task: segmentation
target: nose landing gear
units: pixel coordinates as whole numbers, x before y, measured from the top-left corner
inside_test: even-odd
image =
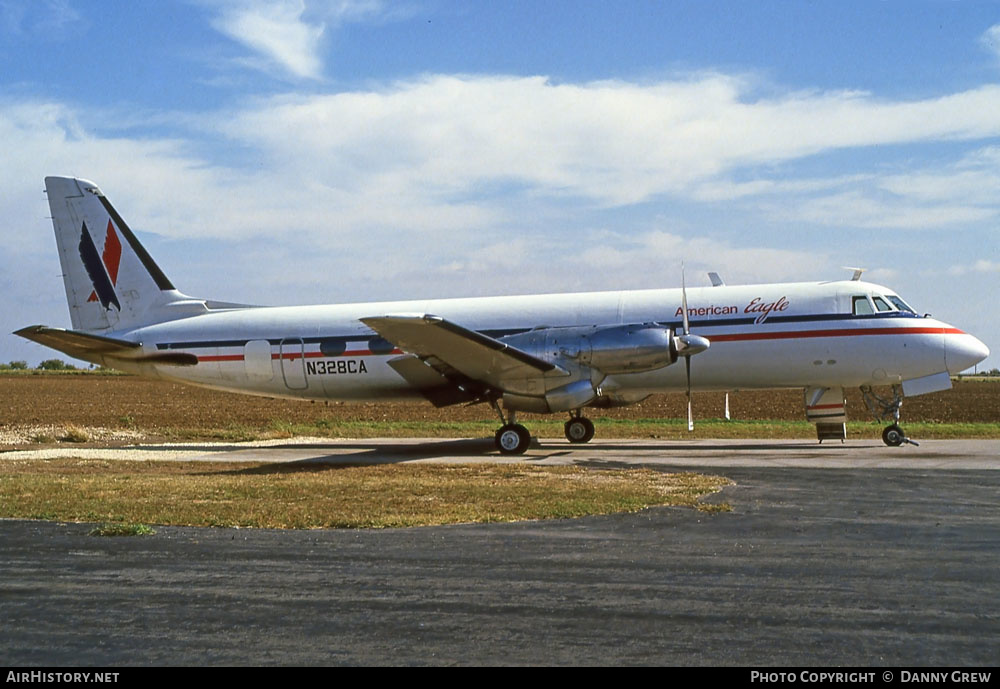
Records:
[[[919,444],[906,436],[903,430],[899,425],[900,409],[903,399],[901,386],[896,385],[892,387],[892,399],[885,398],[875,394],[870,386],[865,385],[860,387],[865,404],[874,417],[879,421],[891,418],[894,422],[883,430],[882,437],[884,443],[888,446],[899,446],[905,443],[919,446]]]

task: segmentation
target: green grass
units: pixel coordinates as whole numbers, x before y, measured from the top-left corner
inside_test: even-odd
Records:
[[[709,512],[726,511],[728,505],[703,505],[700,500],[732,482],[723,477],[689,473],[669,474],[645,469],[603,470],[564,466],[532,466],[520,464],[477,464],[459,465],[405,464],[358,466],[319,464],[248,464],[185,462],[144,462],[62,459],[0,462],[0,517],[103,523],[102,530],[132,533],[145,524],[271,528],[375,528],[562,518],[635,511],[656,505],[699,507]]]
[[[88,535],[108,537],[153,535],[157,532],[149,526],[144,524],[126,523],[104,523],[91,530]]]
[[[499,424],[491,420],[454,422],[321,420],[314,423],[293,422],[277,419],[264,428],[242,425],[234,425],[220,429],[168,429],[161,432],[169,439],[178,440],[206,439],[236,442],[305,436],[340,438],[419,437],[448,438],[491,438]],[[815,425],[805,421],[697,419],[694,433],[688,432],[685,419],[616,419],[599,417],[594,419],[598,439],[648,438],[678,440],[701,439],[816,439]],[[949,423],[915,422],[903,424],[904,430],[914,438],[937,439],[962,438],[980,439],[1000,438],[1000,423]],[[524,422],[534,436],[544,438],[564,438],[563,418],[530,418]],[[854,422],[847,425],[848,439],[880,439],[882,430],[888,424],[872,422]]]

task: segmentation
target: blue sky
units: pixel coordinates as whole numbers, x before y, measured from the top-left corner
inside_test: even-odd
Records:
[[[445,2],[195,0],[176,2],[0,0],[0,207],[7,250],[0,257],[0,286],[9,297],[0,317],[0,361],[49,359],[55,353],[5,333],[34,323],[69,326],[42,182],[44,175],[71,174],[97,181],[179,289],[195,296],[264,304],[330,303],[381,299],[680,286],[680,261],[686,262],[689,284],[707,284],[706,271],[717,270],[731,283],[846,278],[842,265],[867,267],[866,279],[890,285],[914,306],[981,337],[994,353],[985,365],[1000,366],[1000,4],[992,2]]]

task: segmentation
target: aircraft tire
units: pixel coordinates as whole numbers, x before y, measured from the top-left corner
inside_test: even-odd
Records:
[[[595,428],[593,423],[587,418],[582,416],[573,418],[566,422],[564,426],[565,437],[572,443],[587,443],[595,436]]]
[[[887,446],[899,446],[903,443],[905,436],[903,431],[900,426],[896,424],[892,424],[884,429],[882,435],[882,439]]]
[[[506,424],[499,429],[495,435],[495,445],[502,454],[509,455],[523,454],[527,449],[531,440],[531,435],[527,428],[519,424]]]

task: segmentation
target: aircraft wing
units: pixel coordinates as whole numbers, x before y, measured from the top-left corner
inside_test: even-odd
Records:
[[[362,318],[361,321],[402,350],[418,357],[447,378],[464,378],[504,390],[506,381],[521,380],[547,374],[568,375],[567,371],[552,363],[538,358],[503,342],[458,325],[438,316],[426,315],[392,315]]]
[[[65,353],[74,358],[101,363],[105,360],[125,359],[137,362],[184,366],[197,364],[197,356],[185,353],[144,354],[141,343],[40,325],[36,325],[17,330],[15,334]]]

